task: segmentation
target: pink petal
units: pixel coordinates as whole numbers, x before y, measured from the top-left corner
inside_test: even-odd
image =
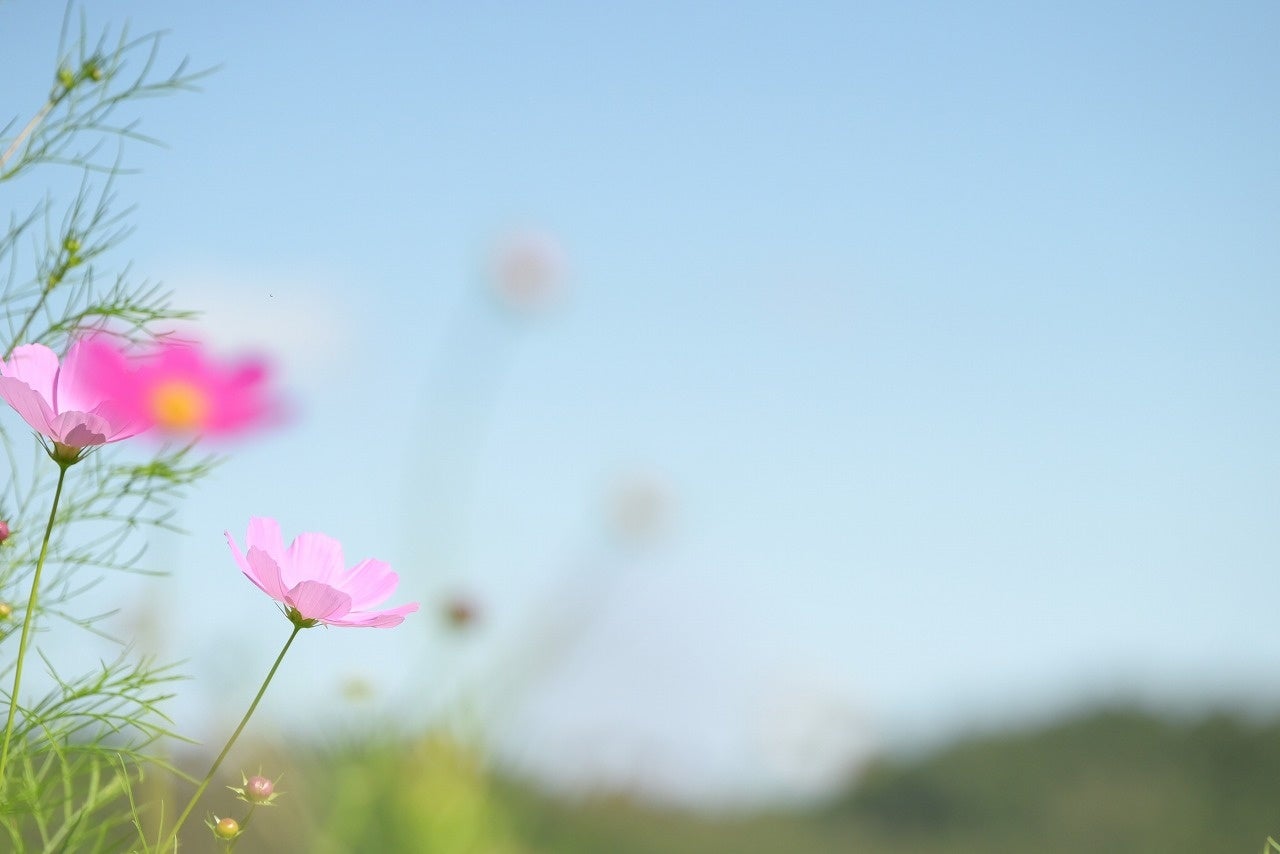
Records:
[[[418,611],[419,603],[409,603],[390,609],[373,612],[352,612],[344,618],[326,620],[330,625],[348,627],[363,627],[386,628],[397,626],[403,622],[405,615]]]
[[[50,424],[50,438],[72,447],[81,448],[104,444],[109,441],[112,435],[111,425],[104,419],[94,414],[77,411],[68,411],[57,415]]]
[[[94,408],[91,413],[103,419],[107,422],[110,431],[108,441],[117,441],[133,436],[146,430],[151,426],[146,419],[133,416],[125,407],[115,400],[106,400]]]
[[[284,562],[285,551],[278,521],[269,517],[251,517],[249,522],[246,540],[246,548],[257,547],[272,557],[278,565]]]
[[[40,434],[52,437],[52,422],[56,416],[47,400],[22,380],[6,377],[0,377],[0,395],[23,419],[30,426]]]
[[[331,618],[346,615],[350,610],[351,598],[344,593],[324,583],[308,580],[301,582],[292,588],[285,597],[285,601],[299,612],[304,618],[332,622]]]
[[[52,407],[55,399],[54,388],[59,366],[56,354],[46,346],[38,344],[21,345],[14,349],[7,363],[0,360],[0,376],[16,379],[28,386]]]
[[[118,396],[128,388],[128,384],[119,382],[122,378],[127,380],[127,368],[122,354],[107,342],[103,336],[74,342],[62,360],[55,384],[53,403],[58,412],[78,411],[87,412],[93,411],[106,399]]]
[[[207,382],[212,374],[205,360],[202,346],[192,341],[181,341],[169,340],[162,343],[156,352],[152,368],[156,374],[156,378],[170,379],[177,378]]]
[[[233,554],[233,558],[244,573],[249,576],[251,569],[234,538],[228,529],[224,534],[225,539]]]
[[[307,580],[317,581],[327,585],[335,584],[343,570],[343,554],[341,545],[336,539],[320,533],[305,532],[298,535],[291,544],[285,556],[284,567],[288,582],[294,584]]]
[[[246,558],[248,569],[244,574],[269,596],[278,601],[287,601],[287,590],[282,581],[280,568],[275,560],[260,548],[254,546],[249,548]]]
[[[103,334],[81,340],[72,346],[63,362],[63,370],[59,380],[58,399],[69,403],[65,408],[93,409],[100,401],[113,400],[132,412],[140,406],[142,387],[135,381],[134,369],[126,355]],[[70,362],[73,370],[66,369]]]
[[[360,562],[338,581],[338,586],[351,597],[353,610],[363,611],[382,602],[392,594],[398,582],[398,576],[387,563],[374,559],[367,559]]]

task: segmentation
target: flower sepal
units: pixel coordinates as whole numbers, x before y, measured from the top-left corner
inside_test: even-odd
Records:
[[[318,619],[304,617],[297,609],[291,606],[287,606],[283,608],[285,615],[296,628],[301,629],[311,628],[321,624],[322,620]]]
[[[73,446],[54,441],[50,446],[46,446],[46,450],[51,459],[60,466],[67,467],[78,462],[83,458],[86,448]]]

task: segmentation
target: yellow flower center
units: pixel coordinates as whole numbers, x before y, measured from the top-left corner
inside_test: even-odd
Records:
[[[188,382],[174,380],[159,384],[151,393],[150,402],[152,413],[159,426],[172,430],[191,430],[201,426],[209,409],[209,402],[205,393],[198,387]]]

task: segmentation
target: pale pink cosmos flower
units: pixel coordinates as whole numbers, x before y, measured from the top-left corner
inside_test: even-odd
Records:
[[[150,349],[127,358],[102,337],[86,342],[94,358],[90,380],[101,393],[112,396],[130,417],[170,435],[227,436],[269,423],[279,416],[280,406],[267,390],[268,370],[265,362],[255,357],[229,364],[216,361],[198,341],[165,340],[153,344]]]
[[[267,517],[254,517],[250,520],[246,539],[247,553],[242,553],[229,530],[225,535],[234,557],[245,576],[269,596],[284,605],[289,619],[302,628],[322,623],[337,626],[370,627],[384,628],[399,625],[406,615],[419,609],[418,603],[410,603],[383,610],[374,609],[393,593],[399,578],[385,562],[367,558],[346,571],[340,542],[320,533],[300,533],[288,548],[284,547],[278,521]]]
[[[124,358],[120,352],[104,342],[77,341],[61,361],[52,350],[42,344],[28,344],[15,348],[7,361],[0,360],[0,396],[39,434],[53,441],[58,458],[73,462],[83,449],[128,438],[148,428],[150,424],[122,405],[110,392],[93,381],[98,353],[109,353],[111,358]]]

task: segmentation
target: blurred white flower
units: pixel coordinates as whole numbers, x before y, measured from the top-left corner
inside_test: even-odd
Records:
[[[772,701],[766,703],[760,723],[760,745],[764,761],[775,780],[787,795],[808,800],[832,795],[850,783],[871,752],[872,740],[868,725],[847,700],[836,695],[834,686],[814,684],[791,687],[775,695]]]

